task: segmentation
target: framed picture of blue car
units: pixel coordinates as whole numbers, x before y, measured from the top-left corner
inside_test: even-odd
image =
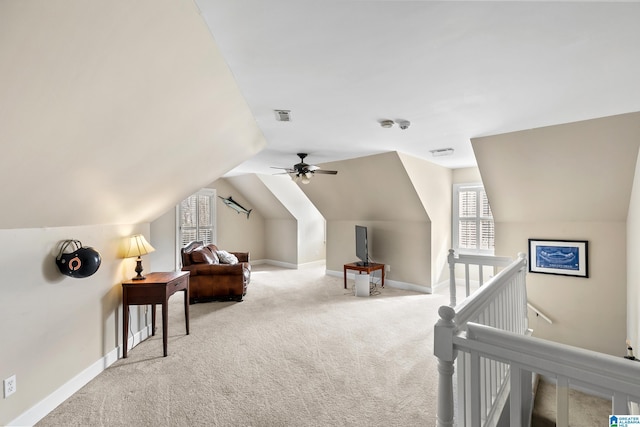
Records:
[[[588,278],[588,241],[576,240],[555,240],[529,239],[529,272],[583,277]]]

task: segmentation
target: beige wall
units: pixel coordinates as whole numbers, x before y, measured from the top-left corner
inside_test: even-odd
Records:
[[[278,175],[256,175],[256,179],[261,183],[262,193],[268,193],[270,197],[263,197],[260,206],[269,213],[264,216],[270,220],[267,224],[267,232],[266,245],[270,254],[268,258],[274,261],[290,263],[294,260],[296,266],[325,261],[326,245],[325,219],[303,191],[288,176]],[[284,226],[278,222],[292,220],[295,224],[295,234],[290,226],[283,230],[282,240],[276,230],[269,230],[272,224],[280,229]],[[252,186],[252,196],[259,187]],[[287,248],[279,247],[285,244],[292,245]],[[280,254],[281,258],[274,258],[275,254]]]
[[[416,193],[426,210],[431,221],[430,228],[431,280],[432,286],[447,282],[449,277],[449,270],[447,260],[448,251],[451,247],[452,193],[452,170],[434,164],[405,154],[400,154],[401,159],[411,180]]]
[[[298,251],[298,224],[296,220],[292,219],[268,219],[265,224],[265,239],[268,244],[266,245],[265,260],[274,261],[284,266],[291,267],[297,266],[299,262]]]
[[[299,264],[307,264],[311,263],[322,262],[326,260],[326,222],[318,211],[318,217],[298,221],[298,231],[299,235],[298,240]]]
[[[220,179],[207,186],[209,188],[215,188],[217,192],[217,244],[219,248],[229,251],[249,251],[251,254],[251,259],[263,259],[265,255],[265,238],[264,233],[265,221],[259,210],[255,209],[249,202],[243,194],[234,187],[225,179]],[[234,210],[224,204],[220,197],[226,198],[230,196],[241,205],[247,209],[253,209],[247,220],[246,214],[239,214]]]
[[[452,172],[452,178],[453,184],[461,184],[482,182],[480,171],[477,167],[466,168],[454,169]]]
[[[631,340],[631,344],[634,349],[636,357],[640,357],[640,261],[640,219],[640,171],[637,161],[627,222],[627,274],[626,278],[627,282],[626,307],[627,311],[627,338]]]
[[[158,271],[173,271],[181,268],[178,252],[176,250],[177,245],[176,220],[176,211],[175,206],[150,224],[150,230],[151,238],[150,242],[156,251],[150,254],[149,257]]]
[[[391,267],[391,271],[386,275],[386,279],[418,287],[429,288],[431,284],[430,261],[431,257],[430,232],[430,223],[424,222],[378,221],[329,221],[327,232],[327,270],[339,272],[343,272],[343,264],[358,261],[355,252],[355,225],[367,226],[370,258],[375,262],[387,264]]]
[[[482,177],[496,220],[504,222],[608,221],[624,221],[627,217],[631,190],[640,140],[640,112],[487,137],[473,139],[472,143]]]
[[[16,374],[17,392],[6,399],[0,399],[0,425],[5,425],[33,407],[84,370],[115,350],[121,343],[121,282],[134,276],[135,260],[120,258],[128,235],[143,233],[149,238],[149,224],[133,225],[93,226],[0,230],[0,270],[4,274],[0,286],[0,335],[3,339],[0,354],[0,380]],[[78,239],[86,246],[97,249],[102,259],[101,266],[94,275],[83,279],[70,278],[59,273],[54,261],[60,242],[66,239]],[[132,330],[136,333],[144,322],[144,315],[134,307],[131,314]],[[144,271],[153,271],[154,265],[146,255],[143,260]]]
[[[450,244],[451,204],[451,171],[426,161],[395,152],[376,155],[325,164],[324,168],[338,170],[338,175],[315,178],[311,184],[301,187],[327,220],[327,270],[341,273],[344,264],[355,261],[355,224],[367,226],[371,241],[371,256],[374,261],[390,265],[392,269],[385,278],[401,286],[427,292],[437,283],[447,279],[446,257]]]
[[[528,252],[527,244],[528,238],[589,240],[589,278],[580,278],[529,273],[527,277],[529,298],[534,305],[555,322],[550,326],[529,313],[535,336],[616,355],[622,355],[627,327],[627,235],[626,224],[640,141],[640,114],[634,113],[475,139],[472,143],[496,222],[496,255],[512,256],[519,251]],[[630,218],[630,224],[634,224],[635,218]]]
[[[20,185],[0,185],[0,200],[13,207],[0,217],[0,228],[29,228],[77,225],[142,223],[153,221],[182,199],[254,155],[265,146],[266,142],[195,4],[190,1],[156,1],[152,0],[101,2],[61,0],[54,2],[0,1],[0,61],[2,65],[0,145],[12,148],[3,153],[0,182],[11,182],[20,176]]]
[[[626,329],[626,224],[621,222],[496,223],[496,228],[500,233],[495,252],[506,254],[528,253],[528,238],[580,239],[589,240],[589,278],[583,278],[532,273],[527,274],[527,289],[529,301],[554,321],[551,325],[529,312],[530,326],[534,331],[534,336],[618,356],[623,355]]]

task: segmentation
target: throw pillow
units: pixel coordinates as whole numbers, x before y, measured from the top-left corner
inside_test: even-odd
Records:
[[[192,263],[197,264],[214,264],[216,263],[212,253],[208,249],[204,248],[199,248],[191,252],[191,259]]]
[[[220,250],[216,252],[216,253],[221,263],[229,264],[233,265],[238,263],[238,260],[236,256],[228,252],[223,250]]]
[[[218,248],[215,245],[211,244],[210,244],[205,247],[211,252],[211,254],[214,259],[214,263],[212,264],[219,264],[220,262],[220,261],[217,255]]]

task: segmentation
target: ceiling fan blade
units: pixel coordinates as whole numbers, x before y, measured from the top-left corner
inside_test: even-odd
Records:
[[[312,175],[316,173],[323,174],[336,175],[338,171],[320,169],[320,167],[315,165],[311,165],[304,162],[304,160],[308,155],[305,153],[297,153],[300,158],[300,163],[294,164],[292,168],[275,167],[271,167],[271,168],[283,170],[290,174],[294,175],[294,178],[299,178],[304,177],[307,181],[302,183],[308,183]]]
[[[286,171],[286,173],[295,173],[295,170],[290,168],[280,167],[272,167],[270,168],[278,169]]]

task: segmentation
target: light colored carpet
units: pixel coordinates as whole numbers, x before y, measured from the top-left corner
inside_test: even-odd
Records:
[[[433,327],[438,318],[437,309],[449,300],[443,295],[426,295],[389,288],[372,297],[356,297],[343,287],[342,278],[325,275],[324,268],[289,270],[262,265],[254,267],[251,284],[244,302],[215,302],[191,305],[191,335],[185,336],[181,294],[170,299],[169,357],[162,357],[162,331],[131,350],[128,358],[119,360],[42,420],[37,426],[420,426],[435,425],[437,393],[436,360],[432,354]]]

